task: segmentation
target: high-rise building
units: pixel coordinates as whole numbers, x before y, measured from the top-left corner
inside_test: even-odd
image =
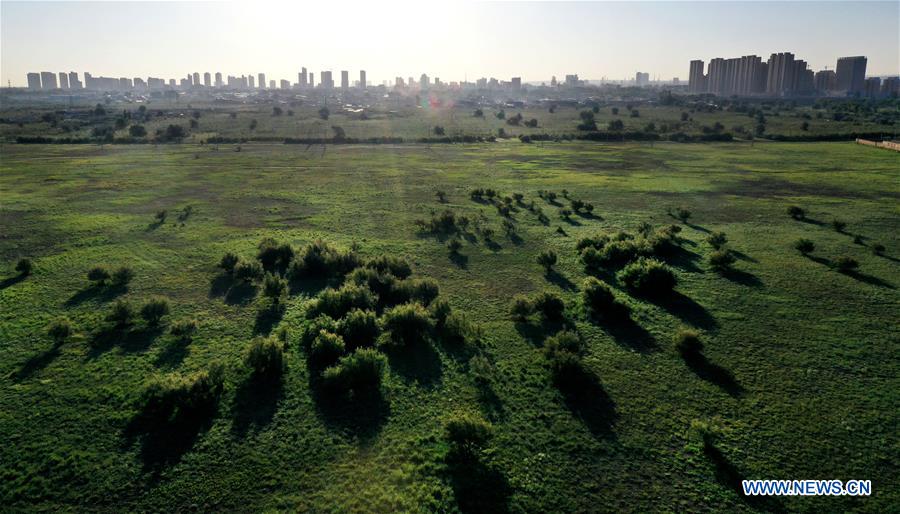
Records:
[[[772,53],[768,61],[768,73],[766,85],[766,93],[773,96],[783,96],[792,93],[797,82],[796,72],[797,66],[794,60],[794,54],[787,52],[782,53]]]
[[[308,79],[312,77],[309,76],[306,68],[302,66],[301,71],[298,75],[298,86],[301,88],[306,88],[309,84],[310,88],[311,86]]]
[[[203,78],[203,82],[204,86],[208,88],[212,86],[212,80],[211,73],[209,72],[205,72]]]
[[[146,89],[147,84],[145,83],[143,79],[139,77],[135,77],[133,80],[133,85],[135,89]]]
[[[173,88],[176,87],[176,80],[174,79],[169,79],[169,87]]]
[[[704,61],[700,60],[690,60],[689,81],[689,93],[707,93],[706,78],[707,78],[704,72]]]
[[[254,89],[255,87],[255,80],[253,76],[249,74],[248,79],[248,86],[250,89]]]
[[[272,80],[269,80],[269,89],[275,89],[276,87],[276,82],[273,78]]]
[[[27,75],[27,85],[28,89],[35,90],[41,90],[41,77],[39,73],[33,72],[28,72]]]
[[[126,77],[122,77],[120,78],[119,79],[119,89],[124,90],[129,90],[133,88],[133,83],[131,79]]]
[[[78,78],[78,73],[73,71],[68,73],[69,89],[82,89],[83,85]]]
[[[880,77],[870,77],[865,80],[864,85],[864,93],[866,97],[870,97],[872,98],[880,96],[881,90],[881,81]]]
[[[345,70],[341,70],[341,88],[345,90],[349,88],[349,72]]]
[[[290,81],[282,79],[280,82],[280,85],[281,89],[290,89],[291,86]]]
[[[263,90],[266,86],[266,77],[264,73],[259,73],[258,76],[258,87]]]
[[[856,56],[854,57],[842,57],[837,60],[836,75],[836,90],[842,93],[852,95],[862,93],[865,87],[865,75],[867,62],[867,58],[863,56]]]
[[[897,96],[900,92],[900,77],[895,76],[885,78],[882,84],[881,94],[886,97]]]
[[[192,76],[192,85],[195,86],[199,86],[201,85],[200,76],[199,72],[194,72]]]
[[[61,89],[69,89],[69,85],[68,76],[65,72],[60,72],[58,73],[59,81],[59,85]]]
[[[40,72],[41,84],[41,88],[44,90],[52,90],[57,89],[57,80],[56,75],[52,72]]]
[[[521,77],[512,77],[511,80],[511,86],[513,90],[521,90],[522,86]]]
[[[635,78],[635,86],[639,87],[649,86],[649,73],[637,72]]]
[[[820,93],[824,93],[836,90],[836,75],[834,70],[821,70],[823,71],[815,72],[814,81],[815,90]]]
[[[360,70],[359,75],[359,85],[360,89],[366,89],[367,87],[366,71],[364,70]]]
[[[310,71],[307,77],[307,87],[311,88],[315,87],[315,83],[314,74]]]
[[[223,86],[222,76],[221,72],[216,72],[215,75],[215,87],[218,88],[224,87]]]
[[[429,78],[426,73],[425,75],[424,72],[420,77],[419,83],[419,87],[422,89],[426,89],[430,86]]]
[[[331,71],[321,71],[320,74],[320,87],[327,89],[333,89],[334,84]]]

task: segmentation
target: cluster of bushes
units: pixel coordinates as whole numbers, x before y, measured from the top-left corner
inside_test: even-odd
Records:
[[[138,315],[146,322],[148,326],[154,327],[159,325],[164,317],[169,314],[170,310],[169,303],[165,298],[159,297],[151,297],[138,311],[128,302],[124,300],[117,300],[111,307],[106,316],[106,321],[112,323],[114,328],[124,328],[130,325],[134,322]]]
[[[543,320],[550,321],[559,321],[564,320],[565,302],[556,292],[545,291],[539,293],[533,297],[529,297],[524,295],[517,295],[513,298],[510,312],[514,319],[522,322],[526,321],[528,317],[536,313],[540,315]]]
[[[201,419],[210,415],[214,412],[223,388],[224,369],[219,365],[212,365],[208,370],[196,372],[189,375],[173,375],[153,378],[145,387],[137,403],[140,418],[147,422],[160,425],[176,425]]]
[[[104,287],[108,285],[119,287],[127,286],[134,277],[134,273],[132,269],[128,267],[121,267],[112,272],[101,266],[90,269],[87,273],[87,277],[89,281],[93,282],[96,287]]]
[[[245,356],[245,363],[252,371],[254,378],[260,380],[276,380],[281,376],[285,366],[284,353],[284,342],[276,337],[256,337],[251,342],[248,350]]]
[[[641,227],[641,231],[637,236],[627,232],[619,231],[609,236],[603,235],[581,238],[576,245],[576,249],[580,254],[581,261],[588,270],[596,270],[604,268],[619,267],[641,257],[663,258],[671,254],[680,243],[677,234],[681,231],[680,227],[672,225],[653,231],[648,227]]]
[[[628,305],[618,300],[614,295],[611,288],[605,283],[594,277],[587,277],[582,284],[582,302],[586,313],[593,318],[615,321],[628,317],[629,313],[629,309]]]
[[[671,268],[658,260],[642,257],[626,266],[617,274],[617,279],[623,283],[634,292],[647,296],[657,296],[671,292],[677,283],[677,277]]]
[[[549,365],[555,381],[558,385],[564,386],[581,378],[585,373],[584,365],[582,360],[587,348],[585,343],[578,333],[568,330],[564,330],[546,339],[544,346],[544,353]]]
[[[273,294],[283,292],[285,285],[278,276],[285,275],[294,280],[300,280],[306,278],[325,278],[344,275],[362,265],[363,261],[354,250],[341,250],[319,240],[310,243],[298,250],[286,243],[279,243],[268,237],[259,244],[256,260],[245,260],[230,251],[220,259],[219,267],[238,280],[248,282],[265,279],[264,288]]]

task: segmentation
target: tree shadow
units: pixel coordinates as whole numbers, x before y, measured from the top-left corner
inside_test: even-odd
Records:
[[[547,273],[545,273],[545,277],[549,282],[566,291],[576,291],[577,289],[576,285],[570,280],[566,277],[554,269],[552,269]]]
[[[569,218],[560,218],[567,223],[572,226],[582,226],[582,223],[575,219],[571,217],[567,217]]]
[[[19,369],[11,374],[11,378],[17,382],[25,380],[47,367],[61,354],[61,349],[62,345],[58,343],[54,343],[51,348],[35,355],[26,360]]]
[[[528,320],[524,321],[515,321],[515,327],[520,336],[537,348],[542,348],[545,340],[548,334],[554,334],[568,327],[570,325],[564,321],[557,321],[541,320],[541,323],[536,324]]]
[[[469,257],[463,254],[456,252],[451,252],[449,256],[450,261],[460,269],[467,269],[468,265]]]
[[[304,278],[289,281],[289,295],[293,296],[300,294],[307,296],[312,297],[328,287],[337,286],[340,281],[332,278]]]
[[[846,272],[841,272],[845,275],[855,279],[856,280],[867,284],[890,289],[895,289],[894,285],[880,278],[856,271],[848,271]]]
[[[500,244],[493,240],[485,240],[484,244],[488,248],[493,251],[496,252],[502,249],[502,247]]]
[[[686,249],[678,245],[668,245],[671,247],[664,259],[668,263],[686,272],[697,273],[702,272],[701,268],[697,266],[696,262],[700,259],[700,255],[697,253]]]
[[[895,263],[900,263],[900,259],[882,253],[877,256]]]
[[[28,276],[24,274],[18,274],[18,275],[6,278],[0,281],[0,290],[3,290],[17,284],[21,282]]]
[[[145,231],[147,232],[151,232],[156,230],[165,223],[165,220],[158,220],[147,224]]]
[[[524,239],[517,233],[513,232],[508,235],[508,237],[512,243],[516,246],[520,246],[524,243]]]
[[[626,313],[622,318],[616,319],[598,319],[592,316],[589,318],[592,322],[602,327],[615,341],[619,345],[625,347],[643,354],[650,353],[658,350],[658,345],[653,335],[630,317]]]
[[[430,342],[426,340],[420,340],[403,346],[389,348],[386,352],[391,370],[401,376],[405,381],[415,383],[427,389],[433,389],[442,381],[442,365],[440,357]]]
[[[763,286],[763,282],[756,276],[748,272],[747,272],[733,268],[729,268],[720,273],[723,277],[735,283],[749,287],[758,288]]]
[[[493,422],[500,422],[507,418],[507,412],[502,400],[497,394],[491,383],[485,381],[477,380],[476,385],[478,396],[477,395],[478,402],[486,418]]]
[[[224,299],[225,303],[231,305],[245,305],[251,302],[258,292],[258,287],[254,284],[247,282],[241,281],[232,285],[225,294]]]
[[[823,226],[827,224],[826,223],[816,219],[808,217],[803,217],[796,220],[802,222],[819,226]]]
[[[588,429],[595,437],[610,438],[616,438],[613,429],[618,418],[615,403],[602,386],[595,374],[583,367],[579,367],[575,370],[569,369],[565,375],[554,375],[554,383],[562,395],[566,406],[574,415],[583,422]]]
[[[184,360],[189,352],[189,342],[179,338],[175,338],[167,343],[156,357],[155,364],[158,367],[172,369],[178,367]]]
[[[708,438],[704,438],[704,454],[714,465],[716,478],[719,483],[731,490],[744,502],[753,509],[771,512],[785,512],[785,508],[781,501],[776,497],[765,496],[745,495],[743,491],[742,482],[746,478],[734,464],[730,462],[727,458]]]
[[[273,302],[259,310],[255,319],[253,330],[253,335],[262,335],[266,336],[270,333],[274,326],[280,322],[285,312],[286,308],[282,302],[276,303]]]
[[[685,322],[699,328],[707,329],[716,328],[719,324],[704,307],[690,298],[677,291],[673,291],[666,295],[657,297],[649,297],[646,299],[663,308],[673,315]]]
[[[698,377],[719,387],[731,396],[736,398],[741,396],[744,391],[743,387],[738,383],[731,372],[725,368],[717,364],[710,362],[702,352],[702,345],[698,343],[696,346],[689,348],[684,348],[680,350],[680,354],[687,365]]]
[[[220,273],[211,280],[210,288],[208,294],[208,298],[215,298],[225,296],[228,292],[234,282],[233,276],[227,273]]]
[[[693,229],[708,234],[712,232],[708,229],[699,225],[694,224],[689,222],[684,222],[685,225]]]
[[[164,330],[160,325],[152,326],[136,327],[132,326],[126,327],[103,327],[94,334],[90,342],[90,348],[87,357],[93,359],[117,346],[124,352],[133,353],[146,351],[154,341]]]
[[[825,266],[829,268],[833,267],[831,260],[822,257],[818,257],[810,254],[803,255],[810,260],[819,264]]]
[[[250,430],[258,432],[270,423],[274,417],[279,402],[283,396],[283,375],[279,374],[276,379],[261,377],[252,373],[240,384],[236,391],[232,412],[233,419],[231,432],[237,437],[244,438]]]
[[[106,286],[94,285],[90,285],[77,292],[64,302],[65,307],[73,307],[92,300],[102,303],[106,303],[127,292],[127,286],[121,285],[110,285]]]
[[[349,397],[328,392],[311,379],[310,388],[318,416],[329,429],[350,437],[358,438],[362,443],[368,443],[378,434],[390,415],[390,406],[380,391],[364,396]]]
[[[602,216],[591,213],[579,211],[576,211],[575,214],[582,218],[587,220],[600,221],[604,219]]]
[[[509,512],[509,498],[512,491],[507,479],[496,466],[483,462],[478,455],[462,455],[452,450],[446,457],[447,466],[446,472],[460,511],[465,514],[474,513],[502,513]]]
[[[729,251],[738,259],[747,262],[756,263],[760,262],[758,260],[742,252],[733,249]]]

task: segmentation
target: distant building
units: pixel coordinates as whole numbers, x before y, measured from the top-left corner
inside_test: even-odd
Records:
[[[581,82],[577,74],[566,74],[564,84],[570,87],[580,86]]]
[[[221,72],[216,72],[215,75],[215,87],[217,88],[221,88],[224,86]]]
[[[881,94],[886,97],[888,97],[900,95],[900,77],[891,77],[885,78],[882,84]]]
[[[359,85],[360,89],[365,89],[367,88],[367,84],[366,71],[364,70],[360,70],[359,75]]]
[[[126,77],[122,77],[120,78],[119,79],[119,89],[124,90],[128,90],[133,89],[133,83],[131,79]]]
[[[649,73],[637,72],[635,78],[635,86],[639,87],[649,86]]]
[[[880,77],[870,77],[865,80],[864,85],[864,93],[866,97],[874,98],[880,96],[881,90],[881,81]]]
[[[29,72],[31,73],[27,73],[27,85],[28,89],[35,90],[41,90],[41,77],[39,73],[33,72]]]
[[[169,79],[169,87],[173,88],[176,87],[176,80],[174,79]]]
[[[291,87],[290,81],[281,79],[280,84],[281,89],[290,89]]]
[[[430,84],[429,78],[426,73],[425,75],[424,72],[420,77],[419,83],[419,87],[422,89],[426,89],[428,88]]]
[[[69,85],[68,76],[65,72],[60,72],[58,73],[59,81],[59,85],[61,89],[69,89]]]
[[[273,78],[272,80],[269,80],[269,89],[275,89],[276,87],[276,82]]]
[[[341,88],[345,90],[349,88],[349,72],[345,70],[341,70]]]
[[[78,78],[78,73],[73,71],[68,73],[69,89],[82,89],[83,85]]]
[[[788,95],[793,92],[797,83],[797,66],[794,60],[794,54],[787,52],[782,53],[772,53],[768,61],[768,72],[766,84],[766,93],[772,96],[781,96]]]
[[[551,87],[555,87],[559,84],[558,83],[556,78],[554,74],[554,76],[552,76],[551,81],[550,83]]]
[[[258,76],[258,87],[263,90],[266,86],[266,77],[264,73],[259,73]]]
[[[165,88],[165,80],[160,78],[148,77],[147,84],[148,88],[152,90],[157,90]]]
[[[309,85],[308,82],[308,78],[309,78],[307,70],[305,67],[302,67],[298,75],[298,84],[300,88],[305,88]]]
[[[195,86],[199,86],[201,85],[200,76],[199,72],[194,72],[192,76],[192,85]]]
[[[486,89],[487,87],[487,78],[480,78],[476,80],[476,87],[479,89]]]
[[[212,77],[210,72],[205,72],[203,78],[203,82],[204,86],[208,88],[212,86]]]
[[[331,71],[321,71],[320,74],[320,87],[327,89],[334,89],[334,84]]]
[[[836,74],[834,70],[823,70],[816,73],[814,77],[814,83],[816,91],[820,93],[825,93],[836,90]]]
[[[53,90],[57,89],[57,80],[56,75],[52,72],[41,72],[40,76],[41,80],[41,88],[44,90]]]
[[[690,60],[689,77],[689,92],[692,93],[698,94],[707,92],[707,86],[706,81],[707,77],[704,73],[704,66],[705,64],[703,60]]]
[[[867,63],[867,58],[863,56],[856,56],[854,57],[842,57],[837,60],[836,75],[836,90],[844,94],[852,95],[862,93],[865,87],[865,75]]]
[[[313,88],[315,86],[315,82],[314,75],[311,71],[307,77],[308,81],[307,85],[309,88]]]
[[[147,85],[142,78],[137,77],[133,79],[133,85],[135,89],[146,89]]]
[[[511,86],[513,90],[521,90],[522,86],[521,77],[512,77],[511,80]]]

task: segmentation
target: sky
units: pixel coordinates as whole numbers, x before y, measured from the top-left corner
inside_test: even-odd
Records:
[[[296,81],[301,65],[313,72],[349,70],[353,80],[365,68],[370,83],[425,74],[447,81],[493,77],[504,80],[516,75],[531,83],[575,73],[589,80],[633,78],[638,70],[666,80],[676,77],[687,80],[689,60],[758,55],[766,59],[771,53],[789,51],[808,62],[813,70],[834,69],[838,56],[868,56],[867,75],[900,75],[900,2],[805,1],[801,2],[674,1],[580,2],[379,2],[249,2],[10,2],[0,2],[0,79],[3,85],[24,86],[27,71],[87,71],[96,76],[181,78],[192,72],[219,71],[226,75],[267,73],[267,79]]]

